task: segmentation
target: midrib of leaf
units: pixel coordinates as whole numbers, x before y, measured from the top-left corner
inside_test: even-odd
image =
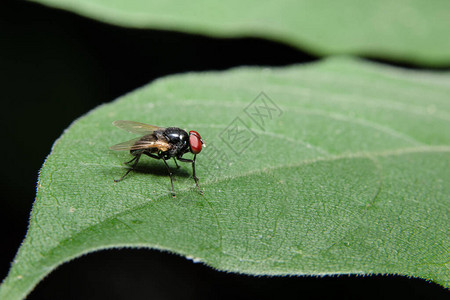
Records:
[[[325,157],[320,157],[316,159],[304,160],[297,163],[269,167],[261,169],[257,169],[230,177],[226,176],[220,178],[214,181],[205,181],[202,185],[207,186],[211,184],[231,179],[236,179],[253,175],[266,173],[278,169],[298,168],[309,164],[313,164],[319,162],[326,162],[345,159],[366,158],[371,160],[377,157],[395,156],[404,154],[437,153],[445,153],[450,152],[450,146],[422,146],[420,147],[402,148],[376,152],[362,152],[348,153],[341,155],[332,155]],[[140,209],[153,205],[155,201],[167,197],[166,192],[154,197],[154,201],[148,203],[144,203],[120,212],[97,223],[82,229],[60,242],[58,246],[50,250],[47,255],[57,251],[60,248],[67,250],[70,245],[71,240],[73,240],[94,228],[98,227],[113,220],[117,220],[134,231],[129,225],[119,220],[121,216],[126,215]],[[129,246],[126,242],[125,244],[112,244],[105,247],[100,247],[88,248],[81,253],[77,252],[70,256],[68,260],[90,252],[105,249]],[[36,271],[35,274],[39,274],[39,278],[36,278],[37,281],[44,277],[60,263],[48,265],[40,271]],[[191,192],[192,188],[181,188],[176,191],[179,194]],[[368,206],[374,202],[379,193],[381,184],[376,193]],[[183,249],[168,249],[164,246],[163,249],[175,252],[183,252]],[[144,247],[149,247],[148,241],[140,246]],[[149,245],[153,248],[159,249],[158,245]],[[210,207],[211,205],[206,197],[203,197]],[[58,257],[52,256],[53,260],[59,261]],[[46,258],[38,261],[45,262]],[[206,259],[205,263],[210,263]],[[213,265],[213,267],[220,267]],[[140,235],[135,231],[138,236]]]
[[[276,166],[259,169],[255,169],[244,173],[233,176],[225,176],[213,181],[205,181],[202,185],[207,186],[212,183],[220,182],[231,179],[236,179],[249,176],[255,174],[260,174],[267,173],[273,170],[280,169],[297,168],[302,166],[319,162],[326,162],[345,159],[365,158],[370,159],[378,157],[394,156],[413,153],[417,154],[426,153],[445,153],[450,152],[450,146],[427,146],[404,148],[375,152],[362,152],[348,153],[341,155],[332,155],[325,157],[319,157],[316,159],[304,160],[296,163]],[[73,236],[77,236],[87,231],[92,228],[117,218],[118,216],[132,212],[133,210],[143,208],[154,203],[143,203],[107,218],[98,223],[87,227],[74,234]],[[179,193],[191,192],[192,188],[184,188],[178,189]],[[155,200],[167,197],[166,193],[163,193],[155,197]],[[208,201],[206,196],[204,200]],[[67,239],[63,241],[64,243]]]

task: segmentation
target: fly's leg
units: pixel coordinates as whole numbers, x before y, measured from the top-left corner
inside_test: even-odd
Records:
[[[172,173],[167,163],[165,158],[163,157],[161,157],[163,161],[166,166],[169,173],[171,184],[172,192],[172,196],[175,197],[175,195],[173,183]]]
[[[114,182],[119,182],[125,178],[132,170],[134,170],[142,154],[143,153],[138,153],[133,159],[126,163],[127,164],[132,162],[135,161],[134,163],[126,172],[121,178],[117,180],[115,178]]]
[[[180,167],[178,164],[176,159],[175,158],[174,156],[173,159],[177,167],[178,170]]]
[[[151,153],[145,152],[143,153],[150,157],[156,159],[162,159],[166,166],[169,173],[170,179],[171,180],[172,196],[175,197],[173,182],[172,173],[166,161],[166,160],[162,154],[163,153],[160,153],[157,155]]]
[[[134,158],[129,161],[122,163],[125,164],[129,164],[138,158],[137,154],[135,157],[134,155]]]
[[[151,153],[145,152],[143,153],[150,157],[156,159],[162,159],[167,168],[171,182],[172,194],[173,197],[175,197],[173,182],[172,173],[165,159],[163,154],[162,153],[158,153],[158,155],[153,154]]]
[[[195,157],[191,160],[192,159],[187,159],[180,157],[176,158],[180,161],[184,162],[188,162],[192,164],[193,172],[193,178],[198,189],[199,193],[203,195],[203,191],[200,188],[198,182],[199,180],[197,176],[196,177],[195,169],[195,165],[196,155],[193,156]]]

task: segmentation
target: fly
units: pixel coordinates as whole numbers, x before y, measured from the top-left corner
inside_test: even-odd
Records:
[[[173,182],[172,173],[166,161],[173,158],[178,168],[177,160],[183,162],[187,162],[192,164],[193,174],[193,178],[200,194],[204,194],[198,184],[199,179],[196,176],[195,167],[196,155],[201,152],[202,147],[207,147],[198,132],[194,131],[186,131],[176,127],[169,127],[165,128],[132,121],[125,121],[119,120],[112,123],[119,128],[135,134],[141,134],[142,136],[110,147],[110,149],[118,151],[127,150],[134,156],[131,160],[124,164],[134,163],[119,180],[113,180],[118,183],[125,178],[135,168],[143,154],[155,159],[162,160],[167,168],[170,177],[172,192],[172,196],[175,197]],[[188,159],[181,157],[188,152],[194,153],[193,159]]]

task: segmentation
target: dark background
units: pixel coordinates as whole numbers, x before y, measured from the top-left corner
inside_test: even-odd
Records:
[[[127,29],[104,24],[66,12],[22,1],[0,1],[0,75],[2,163],[0,174],[1,199],[0,204],[0,280],[6,276],[11,262],[27,230],[28,218],[35,195],[35,186],[39,169],[55,140],[72,121],[101,103],[108,102],[161,76],[188,71],[221,70],[236,66],[249,65],[277,66],[312,61],[320,59],[287,46],[257,39],[217,39],[164,31]],[[371,297],[379,299],[442,299],[449,296],[448,291],[433,283],[399,276],[371,276],[367,277],[347,276],[318,278],[310,277],[253,277],[219,272],[172,254],[151,250],[122,249],[97,252],[77,259],[60,267],[39,284],[28,299],[237,299],[252,298],[263,299],[284,298],[329,299],[333,298],[356,299]]]

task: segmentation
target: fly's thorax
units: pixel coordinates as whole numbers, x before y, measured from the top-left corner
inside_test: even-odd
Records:
[[[187,132],[179,128],[175,127],[170,127],[165,129],[164,134],[165,137],[170,145],[172,146],[171,153],[172,156],[177,156],[181,154],[185,153],[189,151],[189,136]]]

